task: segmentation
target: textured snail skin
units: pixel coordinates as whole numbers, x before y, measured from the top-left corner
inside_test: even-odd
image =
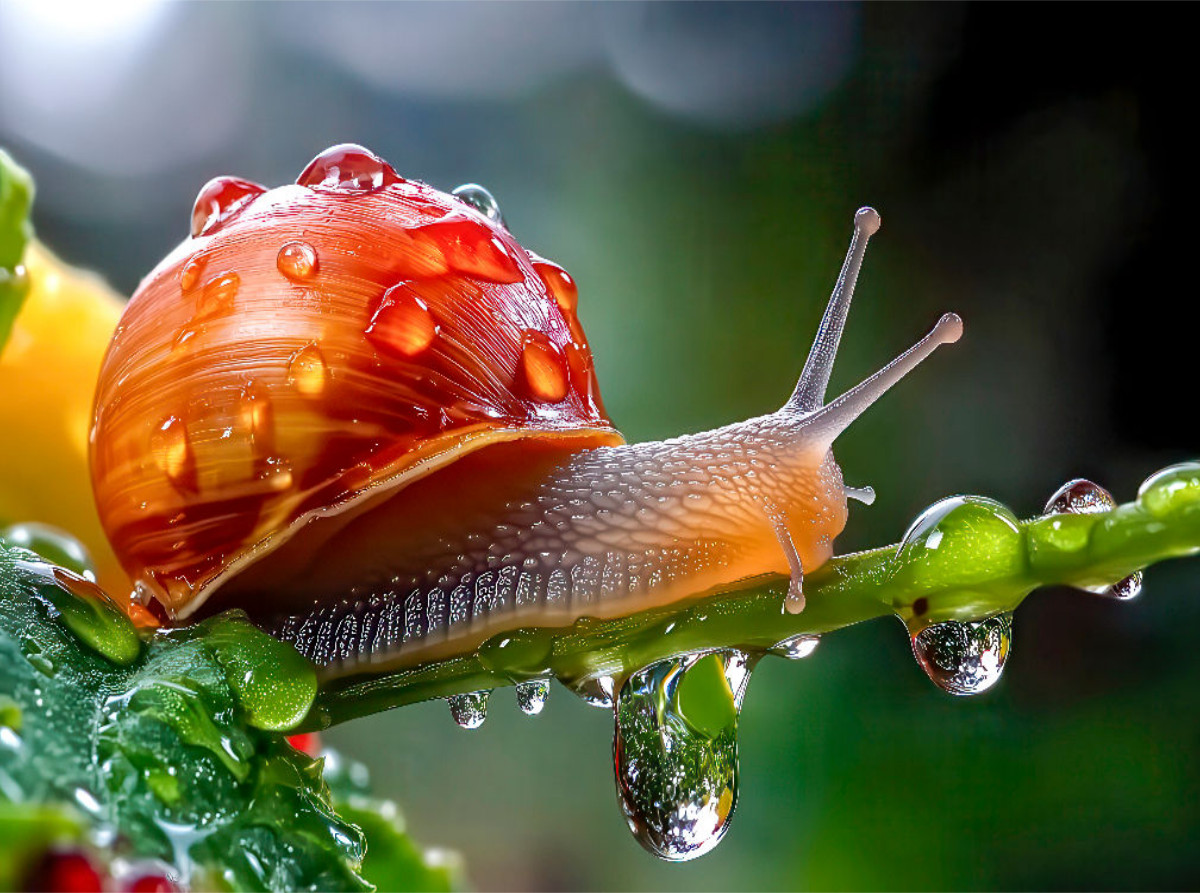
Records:
[[[575,287],[563,269],[526,253],[494,216],[398,174],[367,150],[346,144],[321,153],[294,184],[269,191],[250,182],[221,177],[203,188],[193,214],[193,235],[146,277],[128,305],[100,374],[91,449],[93,485],[105,530],[143,601],[156,600],[176,619],[237,607],[334,674],[378,671],[463,653],[506,628],[567,623],[581,616],[611,616],[682,599],[769,572],[790,572],[789,611],[803,608],[802,575],[826,561],[847,518],[846,491],[829,448],[839,432],[939,344],[958,339],[962,322],[948,314],[921,343],[827,406],[823,397],[866,241],[879,225],[875,211],[860,210],[851,249],[800,382],[788,403],[774,414],[658,443],[625,445],[602,409],[588,345],[575,315]]]
[[[804,567],[817,567],[831,555],[833,537],[845,527],[847,512],[840,471],[828,451],[812,452],[797,435],[800,420],[766,416],[696,435],[658,442],[566,452],[525,443],[490,446],[412,485],[335,537],[318,544],[301,536],[221,590],[214,601],[229,606],[258,602],[273,589],[286,592],[289,609],[269,628],[319,664],[371,663],[399,666],[456,654],[507,627],[565,624],[582,615],[606,617],[681,599],[763,573],[788,571],[788,563],[763,504],[785,505]],[[279,588],[280,568],[295,566],[295,575]]]

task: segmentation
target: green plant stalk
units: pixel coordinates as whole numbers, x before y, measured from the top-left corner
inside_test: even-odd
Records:
[[[797,615],[782,610],[788,579],[778,576],[758,578],[737,591],[721,592],[612,619],[584,618],[567,627],[522,629],[503,633],[484,643],[473,655],[369,677],[324,680],[305,725],[315,729],[404,704],[509,685],[534,677],[553,675],[569,685],[599,675],[620,679],[651,663],[689,652],[732,649],[761,652],[786,639],[801,635],[816,635],[885,615],[900,616],[913,632],[935,622],[982,618],[1014,609],[1035,588],[1052,585],[1093,586],[1109,584],[1161,560],[1200,553],[1200,464],[1190,463],[1158,474],[1144,485],[1138,500],[1097,514],[1050,515],[1020,522],[1000,504],[973,496],[942,501],[922,517],[936,519],[938,508],[954,509],[924,531],[939,530],[935,548],[894,545],[835,558],[804,578],[807,607]]]

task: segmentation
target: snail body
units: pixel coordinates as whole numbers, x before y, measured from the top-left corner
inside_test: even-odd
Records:
[[[236,605],[333,675],[381,671],[465,653],[506,628],[564,624],[582,616],[613,616],[690,597],[773,571],[791,575],[787,609],[803,608],[803,573],[825,562],[847,520],[847,490],[829,447],[851,421],[940,344],[958,340],[962,322],[949,313],[916,346],[831,403],[823,398],[866,242],[880,222],[873,210],[859,211],[849,253],[799,382],[787,403],[776,413],[661,442],[626,444],[603,410],[588,344],[575,314],[576,286],[564,269],[526,252],[509,233],[488,194],[474,186],[451,196],[407,179],[363,148],[343,144],[318,155],[294,185],[272,189],[221,177],[200,191],[191,236],[146,277],[126,308],[100,374],[91,442],[92,479],[102,522],[142,602],[157,601],[171,618],[198,617]]]

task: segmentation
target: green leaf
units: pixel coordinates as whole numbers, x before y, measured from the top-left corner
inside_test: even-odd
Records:
[[[34,190],[32,177],[0,148],[0,352],[2,352],[11,331],[12,325],[28,291],[28,280],[20,266],[26,244],[33,235],[29,217]]]
[[[156,634],[135,630],[122,615],[113,616],[104,595],[26,551],[0,544],[0,803],[22,804],[0,812],[0,826],[10,823],[5,840],[23,841],[21,853],[0,859],[0,888],[11,888],[23,867],[51,843],[53,829],[76,827],[49,820],[65,809],[78,825],[108,826],[119,832],[108,858],[158,858],[173,866],[184,881],[203,888],[370,890],[363,868],[368,839],[357,825],[336,810],[321,764],[291,746],[281,731],[303,718],[315,693],[314,669],[289,646],[266,636],[235,612],[190,627]],[[430,865],[394,821],[395,809],[379,801],[355,801],[352,812],[372,827],[371,873],[387,880],[405,877],[411,889],[448,889],[450,873]]]

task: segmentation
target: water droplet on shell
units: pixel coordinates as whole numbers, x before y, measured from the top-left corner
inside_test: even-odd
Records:
[[[201,188],[194,203],[191,220],[191,236],[196,237],[212,233],[265,191],[265,187],[250,181],[233,177],[224,176],[212,179]]]
[[[150,449],[153,456],[160,469],[177,488],[186,490],[193,488],[195,475],[195,462],[186,426],[182,420],[175,416],[167,416],[151,434]]]
[[[328,148],[313,159],[296,180],[299,185],[326,191],[341,192],[370,192],[403,181],[391,166],[372,152],[359,144],[345,143]]]
[[[309,397],[319,397],[324,391],[328,382],[329,372],[321,351],[313,342],[296,351],[291,357],[288,366],[288,380],[300,394]]]
[[[521,378],[530,396],[540,402],[555,403],[564,399],[568,391],[568,381],[566,363],[562,350],[543,333],[535,330],[525,330],[522,339],[522,350],[520,370]]]
[[[489,190],[478,184],[469,183],[460,186],[453,190],[452,194],[461,201],[480,213],[490,221],[501,226],[505,226],[505,224],[498,202]]]
[[[430,347],[439,333],[439,328],[425,302],[408,284],[403,283],[387,289],[365,332],[372,344],[389,353],[408,359],[418,356]]]
[[[578,289],[573,277],[563,268],[557,264],[543,259],[538,259],[533,262],[532,266],[544,284],[548,292],[554,299],[564,314],[575,314],[578,302]]]
[[[298,240],[286,243],[279,250],[276,261],[278,270],[287,278],[296,282],[302,282],[308,280],[316,273],[318,265],[318,259],[316,251],[308,242]]]

